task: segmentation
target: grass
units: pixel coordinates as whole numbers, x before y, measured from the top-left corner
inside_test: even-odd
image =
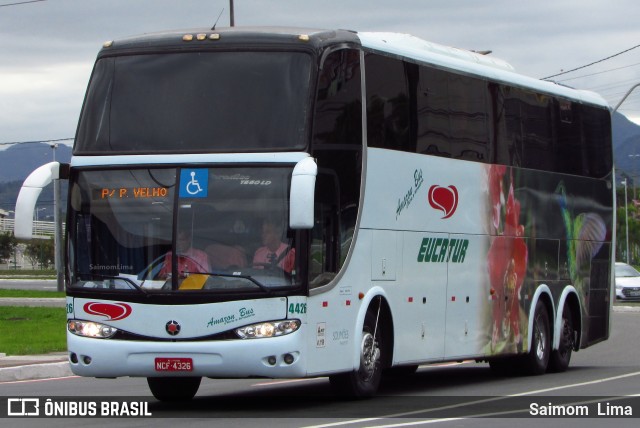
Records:
[[[41,354],[66,350],[66,308],[34,307],[17,307],[2,307],[0,311],[0,352],[9,355],[20,355]]]
[[[65,293],[56,291],[32,290],[6,289],[0,289],[0,298],[60,298],[65,297]]]
[[[55,270],[41,270],[9,269],[0,270],[0,278],[7,279],[56,279],[56,275],[57,275]]]

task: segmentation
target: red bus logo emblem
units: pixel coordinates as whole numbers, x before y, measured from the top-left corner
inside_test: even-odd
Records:
[[[124,319],[130,315],[133,309],[128,305],[124,303],[112,303],[90,302],[85,304],[83,308],[85,312],[89,314],[105,316],[108,320],[112,321]]]
[[[458,192],[456,187],[452,185],[447,187],[436,185],[430,187],[428,194],[428,200],[431,207],[437,210],[442,211],[444,215],[442,219],[450,218],[455,212],[458,204]]]
[[[180,333],[181,328],[180,324],[176,321],[174,320],[170,320],[170,321],[166,323],[165,328],[168,334],[174,336]]]

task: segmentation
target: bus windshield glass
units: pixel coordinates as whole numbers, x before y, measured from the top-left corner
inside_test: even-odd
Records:
[[[297,289],[299,272],[294,233],[288,227],[288,199],[291,171],[290,167],[198,168],[167,168],[88,171],[80,171],[71,179],[71,219],[69,233],[70,288],[89,290],[133,293],[265,293]]]
[[[103,58],[97,61],[86,96],[73,154],[231,152],[299,150],[305,148],[305,141],[311,67],[311,55],[300,52],[237,51],[233,52],[198,52],[130,55]]]

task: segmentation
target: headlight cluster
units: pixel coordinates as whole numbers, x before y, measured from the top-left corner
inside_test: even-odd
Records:
[[[79,336],[98,338],[110,338],[118,331],[116,328],[99,323],[87,321],[69,320],[67,326],[70,332]]]
[[[301,322],[298,320],[282,320],[278,321],[264,322],[242,327],[235,330],[238,336],[243,339],[263,338],[281,336],[292,333],[299,329]]]

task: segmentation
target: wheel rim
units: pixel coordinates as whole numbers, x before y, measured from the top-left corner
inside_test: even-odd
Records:
[[[375,373],[379,364],[380,356],[380,352],[378,347],[372,334],[368,332],[364,332],[361,344],[360,367],[359,372],[362,380],[367,381],[371,380]]]
[[[536,337],[536,355],[539,361],[544,360],[546,351],[546,333],[543,327],[543,322],[540,316],[536,320],[535,339]]]

